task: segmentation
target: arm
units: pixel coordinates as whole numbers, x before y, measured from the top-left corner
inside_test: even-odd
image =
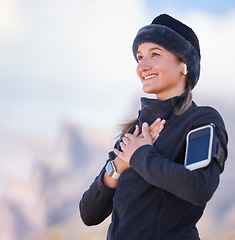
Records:
[[[176,163],[171,159],[165,157],[160,154],[159,153],[150,140],[149,135],[148,128],[143,129],[144,136],[143,140],[129,134],[126,135],[126,139],[123,139],[123,144],[121,145],[123,152],[115,150],[116,154],[125,161],[129,163],[132,168],[150,184],[163,189],[173,194],[178,197],[197,205],[203,204],[211,198],[219,183],[220,169],[216,161],[213,161],[207,168],[190,171],[185,168],[184,165]],[[203,111],[200,117],[201,119],[197,118],[197,124],[206,124],[214,121],[217,127],[217,133],[222,143],[223,147],[226,153],[226,146],[227,138],[223,123],[218,116],[213,113],[213,115],[208,117],[208,110],[206,115]]]
[[[89,226],[98,224],[105,220],[111,213],[112,212],[113,196],[115,191],[116,190],[107,186],[103,183],[103,179],[105,172],[105,167],[104,167],[94,181],[90,187],[83,195],[81,200],[80,201],[79,206],[81,218],[85,224]],[[113,152],[110,152],[110,156],[108,161],[107,162],[113,159]]]
[[[79,204],[80,214],[83,221],[86,225],[95,225],[100,223],[104,220],[110,215],[112,211],[113,201],[113,196],[119,180],[109,177],[107,174],[104,167],[99,175],[95,180],[87,191],[83,195],[81,200]],[[114,152],[109,152],[109,159],[106,163],[106,165],[109,161],[114,160],[115,167],[118,173],[121,173],[130,167],[129,163],[127,163],[120,158],[115,156]],[[162,131],[165,120],[157,119],[150,127],[151,141],[155,141],[158,137],[160,132]],[[139,128],[137,127],[133,134],[136,136],[139,134]],[[140,135],[138,136],[141,138],[144,136]]]
[[[139,174],[148,182],[153,185],[163,189],[169,192],[182,199],[192,203],[195,205],[200,205],[206,203],[212,196],[217,187],[219,182],[220,170],[219,165],[214,161],[206,168],[193,171],[187,170],[182,164],[178,164],[167,159],[160,155],[154,147],[150,145],[145,145],[136,150],[131,158],[130,163],[131,167]]]

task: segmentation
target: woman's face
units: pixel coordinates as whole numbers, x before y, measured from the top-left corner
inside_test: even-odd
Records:
[[[156,44],[152,43],[143,43],[138,47],[137,56],[138,64],[137,69],[137,73],[143,85],[143,90],[145,93],[156,94],[159,100],[164,100],[168,99],[172,97],[181,95],[185,90],[186,79],[183,74],[184,68],[184,63],[179,61],[179,60],[175,55],[168,51],[164,48]]]

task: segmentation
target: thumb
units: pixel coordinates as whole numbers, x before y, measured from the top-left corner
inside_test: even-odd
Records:
[[[144,137],[152,137],[150,135],[150,131],[149,126],[147,122],[144,122],[142,126],[142,132]]]

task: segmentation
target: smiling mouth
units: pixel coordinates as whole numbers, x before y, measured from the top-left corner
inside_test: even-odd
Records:
[[[158,75],[153,74],[155,75],[150,75],[142,78],[145,80],[150,79],[156,77]]]

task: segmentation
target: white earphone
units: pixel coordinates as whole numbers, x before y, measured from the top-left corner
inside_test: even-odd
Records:
[[[187,70],[187,66],[184,62],[184,75],[186,76],[188,72]]]

